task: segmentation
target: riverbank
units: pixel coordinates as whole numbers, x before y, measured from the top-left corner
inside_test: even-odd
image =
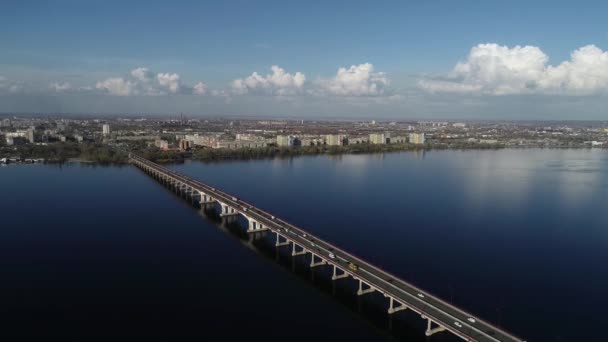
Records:
[[[421,145],[405,143],[401,144],[362,144],[339,146],[320,145],[316,146],[283,147],[271,146],[256,148],[226,149],[197,148],[192,151],[186,152],[175,150],[164,151],[154,147],[132,146],[130,150],[147,159],[160,164],[175,163],[181,163],[188,159],[206,162],[217,162],[225,160],[248,160],[282,158],[291,158],[300,156],[321,155],[368,154],[419,151],[446,150],[486,150],[539,148],[556,149],[590,149],[591,147],[568,146],[558,147],[525,147],[509,146],[502,144],[468,144],[450,145],[442,143],[428,143]],[[70,161],[75,161],[83,163],[109,165],[123,165],[129,162],[127,153],[103,144],[58,143],[46,145],[24,145],[11,147],[7,146],[0,148],[0,158],[10,159],[18,163],[34,159],[43,159],[45,163],[64,163]]]

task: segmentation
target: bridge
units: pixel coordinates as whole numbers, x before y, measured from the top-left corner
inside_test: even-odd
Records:
[[[391,315],[404,310],[412,310],[427,322],[426,337],[444,331],[449,332],[467,341],[491,342],[502,341],[525,341],[445,301],[385,271],[310,233],[234,196],[133,154],[129,154],[130,162],[161,183],[191,197],[199,202],[202,208],[215,208],[219,203],[220,216],[227,221],[235,220],[241,215],[248,223],[247,232],[253,233],[267,231],[276,235],[276,248],[291,248],[291,256],[310,254],[310,267],[329,267],[333,269],[332,282],[349,277],[358,282],[357,295],[361,296],[377,291],[389,299],[387,312]]]

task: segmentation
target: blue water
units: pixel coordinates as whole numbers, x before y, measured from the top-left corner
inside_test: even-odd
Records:
[[[292,159],[174,165],[170,167],[220,188],[323,237],[397,275],[531,341],[607,340],[601,328],[608,299],[608,272],[604,264],[608,256],[608,153],[598,150],[499,150],[304,157]],[[12,166],[0,168],[2,228],[0,232],[1,310],[5,327],[0,334],[30,338],[55,335],[74,340],[122,336],[168,336],[205,338],[221,335],[225,341],[257,336],[275,339],[393,340],[424,341],[424,322],[409,311],[386,317],[386,300],[378,295],[357,298],[349,280],[333,284],[323,269],[308,270],[303,259],[293,261],[284,251],[276,255],[271,235],[252,242],[235,226],[224,227],[208,212],[207,216],[133,167],[92,167],[75,164],[67,166]],[[458,340],[444,333],[433,336],[432,341]]]

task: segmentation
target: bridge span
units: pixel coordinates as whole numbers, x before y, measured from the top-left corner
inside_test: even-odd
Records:
[[[240,215],[248,221],[248,232],[270,231],[276,235],[275,247],[290,246],[292,256],[311,254],[310,267],[331,267],[333,271],[332,280],[337,281],[343,278],[352,277],[360,285],[356,294],[360,296],[377,291],[388,299],[388,314],[410,309],[427,321],[426,337],[444,331],[448,331],[467,341],[491,342],[502,341],[525,341],[448,303],[381,269],[308,232],[242,200],[234,196],[133,154],[129,154],[130,162],[160,182],[198,199],[201,207],[208,208],[219,204],[221,208],[220,216],[228,220],[234,220]]]

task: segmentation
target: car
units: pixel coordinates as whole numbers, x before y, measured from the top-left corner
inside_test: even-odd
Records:
[[[352,271],[356,271],[358,270],[358,266],[352,263],[349,263],[348,265],[349,269],[354,270]]]
[[[271,216],[271,220],[272,218],[274,221],[275,217],[276,216]]]
[[[315,244],[311,242],[311,246],[313,247],[317,247],[316,246]]]
[[[232,197],[233,202],[234,201],[237,201],[237,198],[236,197]]]
[[[329,253],[328,255],[331,259],[335,259],[336,258],[334,254],[333,253]]]
[[[467,320],[472,323],[475,323],[477,321],[473,318],[471,317],[470,316]]]
[[[248,209],[245,207],[243,207],[243,211],[246,212],[247,212]]]
[[[211,190],[213,191],[217,190],[216,189],[212,187]]]
[[[307,236],[306,232],[305,234],[304,232],[303,237],[306,238]]]
[[[454,321],[454,325],[459,328],[462,328],[463,326],[460,322],[456,321],[455,323]]]
[[[419,293],[416,295],[421,298],[425,298],[425,296],[423,294]]]

